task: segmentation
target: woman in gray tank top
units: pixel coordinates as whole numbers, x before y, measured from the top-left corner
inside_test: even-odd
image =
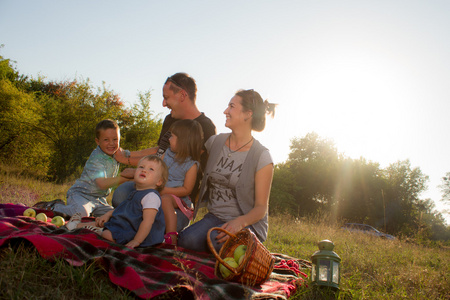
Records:
[[[262,242],[267,238],[268,222],[268,207],[269,197],[273,175],[273,161],[268,150],[252,137],[252,131],[262,131],[265,126],[266,114],[274,114],[275,105],[262,100],[261,96],[255,90],[239,90],[231,99],[224,113],[226,117],[225,126],[231,129],[231,133],[215,135],[208,139],[205,145],[209,155],[200,189],[199,198],[194,214],[194,219],[199,208],[208,207],[208,213],[199,221],[186,228],[179,234],[178,246],[198,251],[209,251],[206,234],[211,227],[221,227],[231,233],[235,233],[246,227],[253,231]],[[229,236],[222,232],[213,232],[210,238],[218,252]]]

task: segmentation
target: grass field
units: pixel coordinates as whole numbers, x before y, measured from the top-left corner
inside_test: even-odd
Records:
[[[332,240],[335,245],[335,251],[342,259],[340,292],[337,299],[450,299],[450,249],[443,246],[425,246],[401,239],[391,241],[361,234],[349,233],[339,229],[341,224],[329,223],[327,217],[313,217],[299,220],[286,215],[270,216],[269,239],[264,243],[270,251],[308,260],[317,249],[317,242],[324,239]],[[112,284],[109,280],[106,272],[98,265],[93,263],[78,267],[72,267],[63,261],[49,262],[41,258],[34,248],[23,244],[0,247],[0,299],[96,299],[135,299],[133,294]],[[35,179],[4,166],[0,166],[0,203],[22,203],[29,206],[38,201],[64,198],[69,185],[57,185]],[[291,299],[322,299],[325,295],[315,293],[311,288],[301,287]]]

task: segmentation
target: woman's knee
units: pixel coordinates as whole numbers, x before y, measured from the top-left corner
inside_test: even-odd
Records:
[[[214,216],[207,214],[203,219],[197,222],[186,228],[179,234],[178,241],[178,245],[181,247],[197,251],[207,252],[210,250],[208,244],[207,239],[207,235],[210,228],[215,227],[219,227],[224,223]],[[215,238],[219,232],[216,231],[212,231],[210,239],[215,249],[220,249],[221,245],[218,245]]]
[[[205,250],[206,240],[198,234],[191,234],[190,232],[186,232],[187,228],[180,233],[178,237],[178,241],[177,243],[180,247],[196,251],[204,252]]]

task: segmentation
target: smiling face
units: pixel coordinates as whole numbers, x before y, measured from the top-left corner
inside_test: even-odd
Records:
[[[180,105],[180,101],[182,97],[183,90],[180,89],[178,92],[174,92],[171,88],[172,82],[167,82],[163,87],[163,107],[166,107],[171,110],[171,114],[173,118],[177,119],[181,119]]]
[[[99,130],[99,136],[95,140],[97,144],[103,152],[110,156],[111,156],[118,150],[120,142],[120,133],[118,129],[115,129],[109,128],[107,129]]]
[[[161,166],[159,162],[153,160],[149,160],[144,158],[139,163],[136,170],[134,177],[134,181],[136,185],[136,189],[138,190],[147,189],[151,189],[149,188],[155,189],[162,184],[163,180],[162,179],[162,175]]]
[[[235,95],[230,101],[227,108],[224,112],[225,116],[226,114],[226,119],[225,126],[231,129],[235,128],[237,126],[244,124],[249,121],[252,115],[252,111],[248,111],[244,112],[243,109],[242,102],[242,98],[239,96]]]

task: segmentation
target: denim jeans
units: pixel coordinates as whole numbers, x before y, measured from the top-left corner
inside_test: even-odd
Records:
[[[118,186],[115,190],[113,194],[112,201],[112,206],[115,208],[122,202],[126,200],[131,192],[135,191],[135,185],[134,181],[127,181]]]
[[[81,217],[88,217],[90,216],[99,217],[113,209],[113,207],[108,204],[105,198],[100,198],[93,196],[76,192],[69,190],[67,193],[67,205],[61,204],[54,204],[53,211],[66,214],[67,215],[72,216],[77,213],[81,213]]]
[[[207,234],[210,228],[215,227],[220,227],[226,222],[224,222],[212,214],[208,212],[201,220],[193,224],[181,231],[178,237],[178,241],[177,245],[184,248],[202,252],[210,252],[210,250],[207,241]],[[224,243],[218,244],[215,238],[220,232],[216,230],[211,232],[211,241],[216,251],[219,252]]]

